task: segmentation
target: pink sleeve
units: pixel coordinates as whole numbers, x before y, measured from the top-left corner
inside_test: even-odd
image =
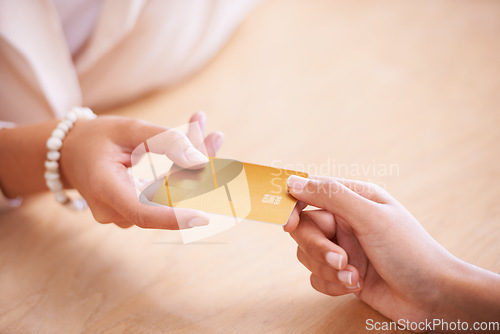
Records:
[[[2,189],[0,187],[0,212],[5,211],[12,208],[18,207],[22,202],[22,198],[20,197],[13,199],[8,199],[3,193]],[[2,128],[11,128],[15,126],[15,124],[10,122],[6,122],[0,121],[0,132]]]

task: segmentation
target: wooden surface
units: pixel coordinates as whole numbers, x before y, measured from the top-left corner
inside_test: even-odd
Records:
[[[217,57],[205,69],[177,87],[154,94],[134,104],[110,112],[140,118],[170,126],[182,125],[193,111],[204,109],[209,116],[209,130],[220,130],[226,133],[226,142],[218,155],[250,162],[300,169],[328,174],[367,180],[383,185],[417,217],[434,238],[460,258],[493,271],[500,272],[500,134],[500,1],[392,1],[272,0],[256,8]],[[367,317],[380,321],[386,319],[352,296],[334,298],[319,294],[309,286],[308,271],[295,259],[295,242],[279,227],[262,223],[243,223],[225,232],[195,244],[183,245],[177,232],[119,228],[96,223],[89,212],[74,214],[58,206],[48,193],[26,200],[21,208],[0,216],[0,332],[61,333],[86,332],[95,333],[184,332],[223,333],[246,332],[324,332],[335,333],[364,332]]]

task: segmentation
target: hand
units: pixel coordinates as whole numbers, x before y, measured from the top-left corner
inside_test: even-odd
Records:
[[[79,120],[68,134],[61,150],[61,175],[67,187],[76,188],[87,202],[96,220],[101,223],[113,223],[124,228],[134,225],[144,228],[173,229],[186,228],[208,224],[209,218],[205,213],[195,210],[144,205],[139,202],[131,177],[127,172],[127,168],[131,166],[131,153],[139,145],[148,139],[167,130],[166,128],[139,120],[120,117],[102,116],[91,121]],[[157,153],[166,154],[174,163],[184,168],[200,167],[208,162],[208,158],[195,147],[187,136],[177,130],[171,130],[166,134],[165,143]],[[223,142],[223,134],[218,131],[205,137],[204,142],[209,155],[214,155]],[[189,122],[197,122],[203,133],[207,117],[202,113],[196,113]]]
[[[319,178],[312,180],[293,176],[288,179],[289,192],[300,201],[285,228],[298,244],[297,256],[300,262],[311,271],[311,284],[317,291],[334,296],[355,293],[359,298],[392,320],[404,319],[414,321],[441,317],[453,321],[471,319],[494,319],[500,312],[500,276],[465,263],[454,257],[434,240],[405,208],[381,188],[371,184],[334,178]],[[323,209],[299,212],[309,204]]]

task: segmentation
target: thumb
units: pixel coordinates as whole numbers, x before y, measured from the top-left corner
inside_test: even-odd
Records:
[[[196,168],[209,162],[207,157],[195,147],[185,134],[178,130],[174,129],[170,129],[146,140],[148,150],[154,153],[165,154],[169,159],[182,168]]]
[[[380,204],[372,201],[360,195],[333,178],[329,178],[321,180],[317,180],[304,178],[293,175],[289,177],[287,182],[289,193],[297,199],[310,205],[324,209],[344,219],[356,230],[360,231],[366,228],[366,223],[370,220]]]

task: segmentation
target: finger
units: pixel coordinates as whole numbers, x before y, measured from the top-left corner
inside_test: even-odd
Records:
[[[205,155],[208,155],[207,150],[204,139],[204,134],[206,126],[206,114],[200,111],[201,112],[194,113],[189,122],[187,134],[188,139],[190,140],[194,147]]]
[[[348,264],[343,270],[339,271],[338,270],[337,276],[339,283],[340,283],[351,289],[357,287],[361,279],[361,277],[357,268],[350,264]]]
[[[299,216],[302,211],[306,206],[307,208],[307,204],[301,201],[297,201],[297,202],[287,222],[283,227],[284,231],[290,233],[294,231],[299,223],[300,218]]]
[[[331,266],[324,263],[316,260],[303,251],[299,246],[297,249],[297,259],[312,273],[321,278],[327,281],[335,282],[339,282],[338,277],[338,273],[339,271]]]
[[[217,152],[220,148],[221,147],[224,140],[224,135],[221,131],[218,131],[211,133],[206,137],[204,141],[208,156],[215,156]]]
[[[182,168],[199,168],[205,165],[208,161],[208,157],[196,149],[186,135],[180,131],[175,129],[171,129],[147,140],[147,151],[160,154],[165,154],[169,159]]]
[[[175,208],[159,205],[148,205],[140,203],[130,177],[126,172],[126,168],[123,166],[114,171],[107,173],[100,182],[102,188],[100,189],[103,197],[111,207],[131,223],[143,228],[164,229],[182,229],[206,225],[210,222],[207,214],[203,212],[189,209]]]
[[[203,111],[198,111],[192,115],[189,121],[189,123],[198,123],[198,127],[202,135],[205,133],[207,116],[206,115]]]
[[[330,178],[324,181],[321,181],[294,176],[290,176],[287,182],[290,194],[299,200],[303,201],[311,205],[325,209],[343,218],[355,227],[363,229],[363,224],[368,221],[372,221],[372,215],[377,213],[379,203],[374,202],[358,194],[334,179]]]
[[[125,219],[118,219],[111,222],[113,223],[119,227],[124,229],[129,228],[135,225],[129,221]]]
[[[114,125],[119,124],[122,131],[119,132],[120,138],[119,142],[123,145],[132,149],[149,139],[159,134],[168,130],[168,128],[155,124],[141,120],[126,118],[121,118],[109,117],[113,124]],[[124,137],[123,134],[127,134]]]
[[[102,224],[114,224],[122,228],[128,228],[134,225],[127,220],[119,213],[115,210],[107,205],[101,204],[103,203],[87,202],[94,218],[98,222]]]
[[[311,274],[310,280],[313,288],[318,291],[325,294],[332,296],[339,296],[359,292],[362,288],[362,280],[359,281],[359,285],[357,284],[351,287],[349,287],[343,284],[327,281],[318,276]]]
[[[315,180],[324,182],[330,180],[328,179],[333,179],[337,181],[350,189],[356,193],[368,199],[381,204],[385,204],[394,202],[395,200],[390,194],[381,187],[375,184],[354,180],[344,179],[335,177],[331,177],[319,176],[314,175],[309,178]]]
[[[317,261],[304,252],[298,247],[297,253],[297,257],[300,262],[309,270],[316,276],[326,281],[335,283],[343,285],[348,288],[353,288],[357,287],[360,280],[360,276],[358,270],[353,266],[349,264],[341,271],[335,269],[330,266],[323,263],[324,262]]]
[[[335,217],[336,223],[336,230],[335,243],[344,249],[349,256],[349,263],[359,269],[361,275],[365,275],[367,266],[368,268],[368,260],[366,255],[358,239],[359,236],[363,235],[359,233],[355,234],[352,228],[346,221],[341,218],[337,216]]]
[[[307,216],[301,215],[301,220],[295,231],[291,233],[292,238],[296,241],[301,250],[317,261],[324,263],[338,270],[343,269],[347,264],[348,260],[346,252],[342,248],[330,241],[313,221],[309,218]]]
[[[139,161],[142,154],[148,151],[153,153],[164,154],[177,165],[183,168],[200,168],[208,162],[208,158],[202,153],[196,149],[185,134],[178,130],[174,129],[169,130],[166,128],[147,122],[139,120],[129,120],[117,119],[122,124],[123,130],[126,135],[121,137],[120,144],[133,149],[132,158],[133,161]]]
[[[308,219],[312,220],[325,236],[327,239],[332,240],[336,235],[337,226],[334,215],[331,213],[322,209],[318,210],[313,210],[303,211],[300,215],[302,219]]]

